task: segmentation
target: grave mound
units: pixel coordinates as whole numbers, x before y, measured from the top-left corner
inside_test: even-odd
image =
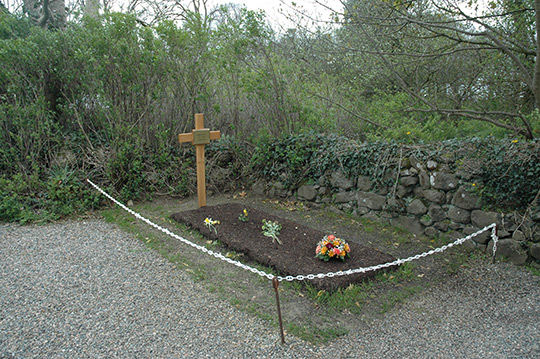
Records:
[[[380,264],[396,260],[393,256],[360,244],[362,238],[342,238],[349,243],[351,249],[350,256],[343,262],[339,260],[332,260],[325,262],[315,257],[315,250],[318,242],[325,236],[333,233],[326,233],[256,209],[238,204],[224,204],[213,206],[207,206],[194,210],[175,213],[171,217],[175,220],[197,230],[209,240],[218,240],[232,250],[242,253],[252,260],[275,269],[283,276],[292,275],[292,276],[342,271]],[[340,288],[346,287],[352,283],[357,283],[374,276],[376,271],[365,273],[309,280],[317,288],[331,291]],[[273,221],[278,221],[282,226],[279,237],[282,243],[273,242],[271,238],[263,235],[261,228],[263,219]],[[207,217],[221,222],[216,227],[217,233],[207,227],[204,222]],[[237,218],[243,213],[245,208],[248,213],[249,221],[243,222]],[[339,237],[339,233],[334,234]]]

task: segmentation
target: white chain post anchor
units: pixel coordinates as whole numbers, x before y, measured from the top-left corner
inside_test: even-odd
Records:
[[[497,231],[498,229],[497,224],[494,224],[492,229],[492,233],[491,235],[493,242],[493,250],[492,259],[492,263],[495,263],[497,247],[498,236]]]

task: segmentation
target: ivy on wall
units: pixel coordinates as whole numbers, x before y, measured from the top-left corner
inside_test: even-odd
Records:
[[[376,186],[390,186],[402,164],[413,159],[423,163],[432,160],[452,172],[458,170],[468,172],[472,177],[474,187],[491,207],[511,207],[517,209],[523,209],[530,205],[540,190],[540,141],[519,142],[515,140],[499,140],[494,138],[453,140],[413,145],[395,142],[358,142],[342,136],[315,134],[302,134],[284,137],[270,141],[263,141],[255,149],[251,163],[258,176],[267,180],[280,181],[288,188],[295,188],[304,183],[318,183],[320,177],[333,171],[340,169],[351,179],[355,179],[359,176],[368,176]]]

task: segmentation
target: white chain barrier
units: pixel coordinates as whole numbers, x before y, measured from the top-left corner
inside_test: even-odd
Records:
[[[343,271],[325,273],[290,276],[276,276],[246,265],[242,263],[232,259],[194,243],[154,223],[121,203],[107,193],[87,178],[87,182],[106,197],[126,211],[144,222],[164,233],[190,246],[224,261],[236,266],[254,273],[271,280],[275,278],[279,281],[301,281],[307,279],[311,280],[314,279],[331,278],[337,276],[350,275],[360,273],[364,273],[403,264],[409,262],[437,253],[440,253],[456,245],[460,245],[478,235],[491,229],[491,237],[493,241],[493,258],[495,258],[498,238],[496,224],[494,223],[487,226],[474,233],[438,248],[433,249],[429,251],[403,259],[398,259],[392,262]]]
[[[134,216],[139,219],[162,232],[190,246],[224,261],[259,275],[260,276],[265,277],[271,280],[276,276],[273,275],[248,266],[230,258],[226,257],[220,253],[217,253],[204,247],[194,243],[154,223],[148,219],[137,213],[115,199],[95,184],[88,179],[87,178],[87,182],[109,199],[126,211]]]

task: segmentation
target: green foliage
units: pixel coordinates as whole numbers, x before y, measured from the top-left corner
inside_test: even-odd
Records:
[[[280,180],[287,187],[294,186],[304,179],[310,172],[311,158],[315,154],[320,143],[317,135],[308,135],[303,134],[299,135],[284,136],[280,139],[274,140],[269,137],[262,137],[256,148],[251,161],[253,167],[260,172],[261,176],[269,179]]]
[[[278,36],[269,27],[263,14],[242,9],[238,12],[225,5],[213,19],[187,12],[184,22],[161,21],[150,27],[142,26],[132,14],[108,13],[100,18],[87,17],[70,23],[64,31],[47,31],[31,25],[26,18],[0,12],[0,119],[0,173],[2,185],[2,220],[33,220],[53,218],[93,207],[96,201],[89,193],[79,196],[74,193],[81,188],[77,179],[92,177],[124,200],[145,198],[154,193],[184,196],[193,193],[195,185],[194,154],[191,146],[177,144],[176,134],[191,131],[195,112],[205,112],[208,127],[221,129],[223,138],[207,146],[208,174],[212,185],[229,189],[257,176],[280,182],[288,189],[304,183],[316,183],[331,172],[341,168],[351,179],[368,175],[376,186],[386,186],[393,180],[392,171],[400,156],[449,160],[444,154],[461,146],[460,141],[450,141],[433,149],[415,145],[422,142],[470,136],[505,138],[509,132],[485,122],[465,122],[460,119],[406,112],[410,96],[397,90],[377,63],[367,58],[325,51],[331,33],[319,32],[314,38],[297,29]],[[481,169],[486,175],[477,188],[494,201],[528,203],[538,183],[537,157],[517,154],[504,148],[509,144],[479,140],[478,147],[466,145],[484,156],[497,158]],[[515,29],[521,36],[531,30],[531,16],[517,14],[504,25]],[[540,115],[524,106],[522,112],[536,134],[540,128]],[[502,108],[512,101],[495,94],[486,94],[485,102]],[[486,71],[493,68],[500,60],[496,56],[483,59]],[[455,166],[463,155],[452,155],[449,166]],[[506,2],[500,6],[513,10],[517,3]],[[370,69],[359,77],[358,67]],[[336,39],[344,40],[344,33],[336,33]],[[498,71],[501,81],[508,71]],[[350,37],[352,47],[360,39]],[[365,117],[381,125],[368,124]]]
[[[22,222],[52,220],[57,219],[87,210],[98,208],[102,199],[100,195],[86,186],[77,172],[66,168],[56,168],[43,180],[35,173],[28,176],[17,174],[10,178],[0,178],[0,220],[9,222],[16,221]]]
[[[532,203],[533,199],[537,196],[540,190],[540,145],[538,141],[525,142],[505,140],[507,141],[492,141],[483,144],[477,148],[478,158],[482,159],[483,182],[477,186],[484,199],[493,205],[503,207],[507,206],[517,209],[523,209],[530,205],[540,206],[540,203]]]
[[[399,151],[399,145],[385,142],[363,143],[348,139],[344,136],[317,134],[305,134],[288,136],[275,140],[270,140],[263,138],[255,150],[252,160],[253,167],[260,172],[262,177],[273,180],[278,180],[289,188],[305,182],[317,183],[322,175],[340,169],[352,178],[362,175],[370,176],[376,184],[384,184],[390,180],[388,176],[389,162],[395,162],[395,156]]]
[[[5,12],[0,9],[0,40],[5,39],[23,37],[27,36],[31,29],[31,25],[29,19],[25,17],[19,17],[15,15]]]
[[[293,323],[287,323],[287,332],[297,337],[312,343],[315,344],[324,344],[330,342],[335,339],[348,334],[348,330],[342,327],[333,328],[333,327],[320,329],[314,326],[306,325],[300,325]]]
[[[279,222],[275,221],[271,221],[264,219],[263,218],[261,227],[262,231],[262,235],[270,237],[272,238],[272,242],[276,241],[278,244],[282,244],[278,237],[282,228],[282,226]]]
[[[366,281],[359,284],[350,285],[344,289],[340,289],[330,292],[323,290],[316,291],[318,290],[310,285],[306,285],[306,290],[311,298],[321,305],[324,305],[333,310],[339,311],[348,310],[354,313],[362,313],[364,303],[368,300],[375,285],[373,281]]]
[[[422,161],[433,160],[439,163],[446,163],[453,171],[466,164],[480,182],[475,185],[490,205],[505,206],[509,205],[519,208],[527,207],[536,196],[540,187],[540,145],[538,141],[498,140],[491,137],[484,139],[477,138],[460,140],[453,140],[413,145],[408,145],[392,142],[358,142],[341,136],[329,135],[302,134],[289,136],[274,140],[263,138],[255,150],[252,160],[252,165],[258,172],[260,176],[268,180],[280,181],[289,188],[304,183],[317,183],[320,177],[338,169],[343,171],[348,177],[354,179],[361,175],[370,177],[372,183],[381,186],[390,186],[396,178],[391,174],[397,169],[399,161],[413,156]]]
[[[119,144],[116,152],[111,157],[109,165],[107,166],[108,172],[108,178],[117,188],[121,188],[120,193],[124,200],[133,199],[139,199],[143,195],[144,187],[146,181],[144,172],[145,156],[142,148],[133,144],[124,142]]]

